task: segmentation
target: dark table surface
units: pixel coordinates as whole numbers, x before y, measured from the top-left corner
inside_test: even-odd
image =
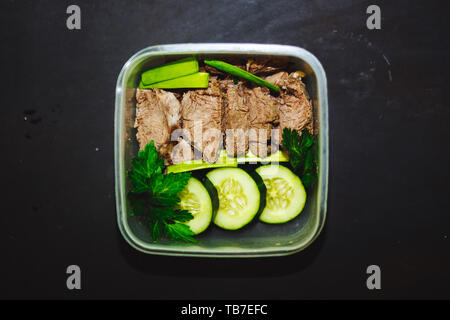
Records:
[[[366,9],[373,2],[356,0],[274,1],[78,1],[73,2],[81,7],[81,30],[70,31],[66,28],[67,8],[73,1],[2,1],[0,5],[1,28],[2,100],[0,115],[2,173],[0,178],[2,201],[0,248],[1,298],[145,298],[149,299],[208,298],[225,299],[376,298],[450,298],[450,168],[449,66],[448,7],[443,1],[376,1],[381,8],[382,30],[368,30]],[[328,76],[330,127],[330,164],[328,214],[325,228],[314,244],[303,252],[286,257],[257,259],[209,259],[150,256],[137,252],[123,240],[116,223],[114,186],[113,142],[114,90],[118,74],[126,60],[137,51],[150,45],[188,42],[245,42],[287,44],[303,47],[315,54],[322,63]],[[73,264],[80,265],[82,272],[82,290],[66,289],[66,267]],[[368,290],[366,268],[373,263],[381,268],[381,290]]]

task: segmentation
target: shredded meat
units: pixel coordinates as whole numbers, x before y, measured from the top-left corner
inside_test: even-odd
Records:
[[[313,135],[313,114],[312,105],[304,84],[295,72],[289,74],[286,72],[280,72],[266,78],[266,80],[277,85],[281,88],[281,92],[279,98],[277,99],[280,104],[280,133],[285,128],[289,128],[297,130],[300,134],[305,127]]]
[[[138,89],[136,94],[137,104],[137,111],[135,127],[138,127],[137,137],[141,150],[152,140],[154,141],[158,149],[169,141],[170,135],[169,129],[166,118],[165,111],[156,94],[153,90],[142,90]]]
[[[203,67],[200,67],[199,71],[202,72],[207,72],[211,75],[216,76],[224,76],[228,75],[224,72],[220,70],[208,65],[204,65]]]
[[[256,75],[268,75],[282,70],[287,68],[288,64],[287,59],[258,58],[256,59],[248,59],[246,66],[246,71]]]
[[[295,129],[300,133],[305,128],[313,133],[313,114],[312,105],[304,84],[301,80],[301,73],[297,72],[288,73],[284,71],[276,72],[282,68],[286,68],[286,62],[267,59],[257,59],[248,61],[246,67],[243,61],[232,63],[255,74],[271,74],[264,79],[280,87],[280,94],[276,97],[272,96],[267,88],[263,88],[244,80],[237,82],[228,75],[224,77],[221,71],[212,75],[212,68],[207,66],[201,67],[211,73],[208,89],[189,90],[181,89],[167,91],[160,89],[136,90],[137,112],[135,123],[137,129],[137,140],[142,150],[152,139],[167,164],[193,160],[195,155],[202,154],[201,158],[208,162],[215,162],[224,142],[227,154],[231,156],[244,155],[249,150],[255,155],[263,157],[277,150],[281,139],[283,128]],[[182,129],[182,132],[175,133],[175,129]]]
[[[222,81],[222,83],[227,85],[223,85],[225,107],[224,118],[225,146],[228,155],[232,156],[245,154],[248,149],[248,130],[250,126],[249,115],[249,107],[246,100],[244,88],[242,82],[241,82],[236,85],[231,81]]]
[[[181,112],[181,104],[177,99],[176,95],[170,92],[155,88],[153,89],[161,104],[163,108],[166,115],[168,127],[171,133],[174,129],[180,128]]]
[[[266,77],[265,80],[269,82],[282,88],[283,90],[283,87],[288,78],[288,73],[284,71],[282,71]]]
[[[250,151],[254,154],[262,157],[266,156],[268,152],[267,147],[267,142],[271,137],[271,130],[278,125],[280,116],[279,111],[280,106],[276,99],[271,96],[267,88],[255,87],[255,88],[246,90],[245,93],[249,111],[249,145]]]
[[[273,124],[277,124],[279,121],[279,106],[277,102],[270,94],[267,88],[256,87],[254,88],[245,90],[246,98],[249,110],[250,128],[266,128],[270,129]]]
[[[166,164],[170,161],[169,153],[172,147],[170,140],[172,131],[177,128],[180,128],[180,122],[181,104],[176,98],[173,93],[159,89],[154,89],[146,90],[138,89],[136,94],[137,106],[137,111],[135,125],[137,128],[137,140],[142,150],[149,142],[153,140],[157,149],[166,160]]]
[[[202,151],[204,161],[212,162],[216,161],[219,151],[223,144],[222,129],[223,103],[222,94],[217,80],[212,78],[208,88],[204,90],[192,90],[185,93],[182,99],[182,113],[183,129],[187,130],[187,138],[195,149]],[[202,135],[201,139],[198,134]]]

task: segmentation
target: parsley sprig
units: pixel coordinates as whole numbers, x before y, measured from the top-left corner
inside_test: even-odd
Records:
[[[310,134],[308,130],[304,129],[300,135],[297,131],[289,128],[284,128],[282,135],[282,145],[286,148],[289,153],[289,159],[290,163],[297,175],[299,175],[302,181],[303,185],[307,188],[311,187],[317,180],[317,148],[316,137]]]
[[[176,208],[180,201],[178,194],[184,189],[190,177],[190,172],[164,174],[164,161],[159,154],[152,140],[144,149],[139,151],[137,157],[133,159],[131,169],[128,173],[132,186],[129,196],[131,207],[130,215],[135,216],[142,217],[149,227],[150,234],[153,240],[157,240],[163,236],[176,240],[181,240],[191,242],[195,242],[194,234],[187,224],[183,224],[193,218],[192,214],[186,210]]]

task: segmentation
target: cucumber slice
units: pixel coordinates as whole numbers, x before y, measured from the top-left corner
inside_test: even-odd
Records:
[[[171,62],[161,66],[153,68],[142,73],[141,78],[143,85],[149,85],[153,83],[159,82],[176,78],[195,73],[199,71],[198,60],[194,57],[189,57],[187,58]]]
[[[213,218],[219,207],[219,200],[217,190],[210,180],[209,180],[205,175],[202,180],[203,185],[208,192],[212,203],[213,211]]]
[[[213,202],[210,195],[213,189],[208,190],[200,181],[195,178],[191,177],[188,182],[184,190],[177,195],[181,198],[178,208],[188,210],[193,216],[194,218],[184,223],[188,225],[195,235],[199,234],[207,229],[211,222],[214,209]],[[217,198],[217,194],[212,194],[212,196]]]
[[[143,89],[154,88],[168,89],[185,88],[207,88],[209,85],[209,73],[201,72],[196,73],[192,74],[172,79],[164,81],[154,83],[149,85],[145,85],[141,82],[139,88]]]
[[[264,222],[273,224],[284,223],[293,219],[300,214],[304,207],[306,202],[306,193],[303,185],[299,177],[286,167],[279,165],[267,165],[256,168],[256,171],[262,178],[265,184],[267,190],[266,197],[266,205],[263,211],[259,217],[260,220]]]
[[[239,168],[221,168],[210,171],[206,176],[210,180],[217,190],[219,201],[219,207],[213,221],[218,226],[227,230],[236,230],[241,228],[250,223],[253,219],[263,208],[264,204],[261,200],[261,189],[265,189],[263,183],[258,184],[247,172]]]

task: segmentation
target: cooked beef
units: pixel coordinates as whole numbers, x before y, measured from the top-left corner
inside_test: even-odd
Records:
[[[282,93],[293,95],[299,98],[305,98],[309,100],[309,97],[305,85],[301,80],[300,73],[299,71],[293,72],[289,74],[284,71],[266,77],[265,79],[270,82],[278,86],[282,89]]]
[[[247,89],[244,91],[249,111],[249,148],[252,153],[259,156],[267,156],[267,142],[271,137],[271,129],[279,125],[279,110],[280,106],[275,98],[271,96],[267,88],[256,87],[252,89]]]
[[[260,87],[256,87],[251,89],[245,89],[244,92],[246,94],[246,98],[249,110],[250,128],[266,128],[270,129],[275,124],[279,123],[279,106],[277,102],[270,94],[269,89]]]
[[[289,128],[297,130],[300,133],[305,128],[309,130],[312,135],[313,131],[313,116],[312,105],[304,84],[299,77],[297,73],[294,72],[289,74],[286,72],[281,72],[265,78],[266,80],[279,86],[281,90],[278,100],[280,104],[280,133],[285,128]]]
[[[246,68],[243,61],[233,61],[235,65],[256,74],[270,74],[265,79],[281,88],[279,97],[272,96],[267,88],[260,87],[247,81],[237,81],[229,75],[224,75],[220,71],[213,73],[213,68],[207,66],[201,67],[211,73],[209,87],[205,89],[192,90],[182,89],[167,91],[159,89],[142,90],[138,89],[136,94],[137,104],[137,112],[135,125],[138,129],[137,139],[142,150],[152,139],[160,153],[165,159],[166,164],[175,163],[194,159],[194,151],[200,153],[203,160],[214,163],[224,142],[228,155],[235,156],[246,154],[249,149],[253,154],[263,157],[277,150],[283,128],[291,128],[300,132],[305,128],[313,133],[312,105],[299,72],[288,73],[284,71],[272,73],[286,67],[286,62],[267,59],[257,59],[248,61]],[[181,129],[184,131],[176,133],[175,129]]]
[[[266,77],[265,80],[271,83],[280,87],[282,88],[280,89],[285,89],[283,87],[288,78],[288,73],[284,71],[282,71]]]
[[[137,104],[137,111],[135,127],[137,127],[137,139],[142,150],[152,139],[154,142],[159,151],[161,146],[166,144],[170,139],[170,133],[164,108],[160,102],[160,101],[154,90],[144,90],[138,89],[136,94]]]
[[[220,70],[208,65],[204,65],[203,67],[200,67],[199,71],[202,72],[208,72],[210,75],[215,76],[223,76],[223,77],[227,75],[226,73]]]
[[[160,89],[154,88],[155,93],[159,100],[165,112],[168,126],[171,133],[175,129],[180,128],[181,112],[181,105],[177,98],[173,93]]]
[[[172,130],[180,127],[180,122],[181,104],[171,92],[166,91],[159,89],[153,89],[147,90],[137,89],[136,95],[137,105],[137,111],[135,125],[137,128],[137,140],[141,149],[144,149],[147,144],[153,139],[156,147],[163,157],[168,161],[171,148],[170,138]]]
[[[287,59],[283,59],[259,58],[254,59],[248,59],[246,66],[246,71],[256,75],[268,75],[286,69],[288,65]]]
[[[228,155],[232,156],[245,154],[248,149],[248,130],[250,126],[249,117],[249,107],[246,102],[244,87],[242,83],[234,84],[233,81],[229,81],[223,80],[221,83],[224,93],[224,103],[225,107],[224,114],[223,126],[225,137],[225,147]]]
[[[202,157],[205,161],[212,162],[216,161],[219,151],[223,144],[222,129],[223,103],[222,94],[219,86],[219,82],[214,78],[210,78],[210,84],[207,89],[191,90],[184,94],[182,100],[182,113],[183,129],[187,131],[187,137],[193,147],[202,152]]]
[[[304,97],[300,98],[293,96],[288,95],[283,98],[283,102],[280,107],[280,129],[289,128],[297,130],[300,134],[303,129],[307,129],[312,135],[313,133],[312,108],[311,102]]]

